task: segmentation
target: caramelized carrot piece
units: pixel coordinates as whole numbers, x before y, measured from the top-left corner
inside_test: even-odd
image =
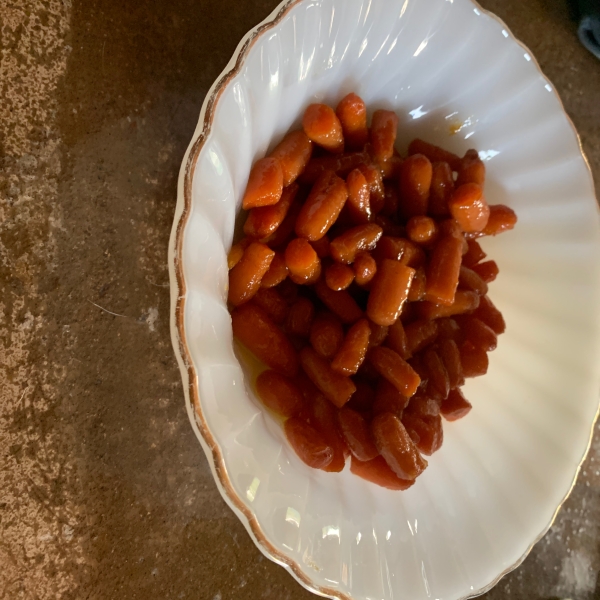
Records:
[[[292,417],[284,422],[284,429],[286,437],[299,458],[310,467],[320,469],[325,467],[330,464],[333,458],[333,449],[326,442],[323,437],[316,429],[297,417]]]
[[[447,398],[442,401],[441,408],[441,413],[444,418],[449,421],[455,421],[465,416],[470,411],[472,407],[471,403],[467,400],[459,389],[452,389]]]
[[[386,343],[388,347],[401,356],[405,360],[411,357],[411,353],[408,344],[409,344],[405,329],[400,319],[399,319],[389,327]]]
[[[441,418],[439,415],[435,416],[427,416],[417,417],[411,414],[405,414],[402,418],[402,422],[408,432],[412,432],[416,435],[414,440],[415,444],[420,452],[426,455],[431,455],[440,448],[443,442],[443,431]]]
[[[453,339],[444,339],[439,344],[439,354],[441,359],[448,374],[450,388],[454,389],[464,384],[465,380],[463,375],[459,349],[456,343]]]
[[[315,143],[333,153],[339,153],[343,152],[344,146],[344,141],[342,127],[340,121],[331,107],[324,104],[312,104],[307,107],[303,116],[302,122],[303,128],[307,136]]]
[[[496,279],[499,273],[499,269],[497,263],[492,260],[488,261],[477,264],[472,267],[473,271],[486,283],[490,283]]]
[[[431,320],[465,313],[473,312],[479,306],[480,296],[475,292],[470,291],[458,290],[455,295],[454,302],[449,305],[435,304],[431,302],[421,302],[419,308],[419,312],[422,318]]]
[[[408,480],[399,478],[388,465],[383,457],[379,456],[369,461],[363,462],[352,455],[350,471],[359,477],[386,489],[395,490],[406,490],[414,484],[414,480]]]
[[[449,376],[441,359],[437,352],[434,349],[430,348],[423,353],[423,361],[428,371],[429,375],[428,393],[434,397],[444,398],[448,395],[450,388]]]
[[[422,300],[424,298],[426,290],[426,275],[424,267],[420,267],[416,269],[411,285],[408,296],[408,302],[414,302]]]
[[[409,399],[403,395],[386,379],[380,378],[377,384],[377,388],[375,394],[375,401],[372,408],[375,415],[387,412],[394,414],[400,418],[404,410],[409,403]]]
[[[451,168],[451,170],[458,171],[461,165],[461,160],[459,156],[440,147],[429,143],[416,137],[409,145],[408,154],[410,155],[421,154],[425,156],[433,163],[440,162],[447,163]]]
[[[285,259],[289,272],[290,279],[298,284],[312,284],[317,280],[321,272],[321,263],[314,249],[306,239],[302,238],[295,238],[287,246],[285,252]]]
[[[477,241],[470,238],[467,242],[468,249],[466,253],[463,257],[463,265],[472,269],[474,265],[475,265],[481,261],[487,256]]]
[[[479,305],[474,309],[473,316],[479,319],[489,326],[495,333],[499,335],[505,332],[506,327],[504,319],[501,312],[497,309],[488,296],[482,296]]]
[[[374,278],[377,271],[377,265],[375,259],[367,252],[359,252],[354,259],[353,267],[355,275],[355,280],[358,285],[365,286]]]
[[[486,351],[482,348],[476,347],[472,343],[467,341],[462,344],[459,350],[460,350],[461,361],[464,377],[469,378],[477,377],[487,373],[489,361]]]
[[[459,339],[461,334],[460,327],[454,319],[447,317],[442,317],[436,319],[438,326],[438,340],[444,340],[451,339],[455,341]]]
[[[332,257],[337,261],[348,264],[352,264],[358,252],[367,251],[373,249],[382,235],[382,228],[372,222],[364,225],[359,225],[348,230],[341,235],[333,239],[330,244],[330,252]]]
[[[246,249],[242,257],[239,261],[231,270],[229,274],[229,285],[228,300],[232,305],[236,306],[246,302],[252,298],[260,288],[262,278],[268,270],[275,254],[275,252],[260,242],[253,242]]]
[[[401,238],[406,236],[406,230],[404,226],[399,224],[392,218],[380,213],[374,219],[375,223],[381,227],[385,236],[391,236]]]
[[[284,188],[280,200],[275,204],[271,206],[263,206],[251,209],[244,225],[244,233],[251,238],[261,239],[273,234],[282,223],[286,216],[291,206],[298,191],[298,186],[294,184],[289,187]]]
[[[330,240],[326,235],[318,240],[311,242],[311,244],[317,254],[318,258],[327,258],[330,254]]]
[[[409,397],[414,394],[420,382],[420,377],[409,364],[391,349],[380,346],[369,350],[369,361],[375,368],[379,374],[395,386],[402,395]]]
[[[378,162],[378,166],[382,175],[383,179],[392,179],[397,180],[399,176],[402,163],[404,162],[401,156],[394,151],[394,154],[388,159],[384,161],[380,160]]]
[[[389,329],[389,327],[385,326],[378,325],[372,322],[370,322],[371,335],[369,339],[369,347],[373,347],[381,345],[387,337]]]
[[[376,110],[373,114],[371,123],[370,140],[375,158],[379,161],[385,161],[391,158],[393,154],[399,120],[395,112],[387,110]]]
[[[325,396],[330,401],[340,409],[347,402],[356,389],[356,387],[350,378],[344,376],[332,370],[328,362],[316,353],[314,349],[310,347],[306,347],[301,350],[299,355],[302,368],[311,380],[320,390]]]
[[[406,409],[406,414],[409,414],[420,417],[425,416],[437,416],[440,412],[440,400],[429,396],[422,392],[417,392],[410,400]]]
[[[381,214],[388,217],[394,217],[397,215],[400,201],[399,195],[397,190],[395,186],[386,186],[384,194],[384,205]]]
[[[347,265],[336,262],[328,266],[325,271],[325,280],[328,286],[333,290],[339,291],[348,288],[354,279],[354,272],[352,268]]]
[[[313,185],[321,175],[327,171],[331,171],[340,177],[345,178],[352,170],[369,161],[371,159],[366,152],[351,152],[338,155],[328,155],[316,157],[311,159],[303,173],[299,176],[299,181],[303,184]]]
[[[461,160],[458,170],[457,187],[467,183],[474,183],[483,186],[485,182],[485,164],[480,160],[477,150],[469,149]]]
[[[447,162],[434,162],[432,166],[432,177],[429,201],[428,210],[429,214],[434,217],[446,217],[450,215],[448,202],[454,190],[454,182],[451,167]]]
[[[344,469],[348,449],[343,437],[338,431],[337,408],[317,390],[311,394],[309,401],[309,408],[310,422],[324,438],[328,445],[332,447],[334,453],[332,461],[326,466],[322,470],[329,472],[340,472]]]
[[[312,152],[312,143],[304,131],[300,130],[296,130],[287,134],[271,153],[270,156],[277,159],[281,165],[283,176],[283,185],[288,186],[294,182],[309,162]]]
[[[346,201],[348,193],[344,180],[340,178],[331,172],[326,172],[316,181],[306,201],[301,209],[296,222],[295,230],[297,235],[315,242],[324,236],[337,219]]]
[[[343,323],[352,323],[363,317],[363,312],[354,299],[347,291],[334,291],[329,288],[322,278],[315,283],[314,289],[317,295],[327,308],[337,315]]]
[[[243,255],[245,250],[251,242],[252,240],[244,238],[237,243],[232,246],[228,254],[228,269],[231,270],[241,259]]]
[[[402,479],[413,480],[427,467],[427,462],[420,454],[412,441],[400,419],[391,413],[383,413],[376,416],[371,423],[371,429],[379,452],[393,472]]]
[[[458,282],[462,256],[462,236],[457,237],[448,235],[441,237],[433,249],[427,271],[427,277],[425,299],[438,304],[450,305],[453,303]]]
[[[369,342],[371,331],[368,320],[364,318],[355,323],[348,331],[340,348],[333,359],[331,365],[332,369],[340,374],[350,376],[356,373],[364,360],[369,346]]]
[[[297,335],[301,337],[308,337],[310,333],[315,311],[313,303],[308,298],[300,297],[290,306],[287,318],[286,328],[289,333],[293,335]]]
[[[375,165],[362,163],[358,165],[358,169],[362,172],[370,188],[370,207],[372,215],[376,215],[383,209],[385,202],[385,193],[382,175],[380,170]]]
[[[295,203],[293,202],[281,224],[277,228],[268,238],[261,240],[271,247],[278,250],[288,244],[290,240],[294,237],[294,230],[296,221],[302,206],[302,204],[298,199],[299,194],[297,194]]]
[[[368,223],[371,219],[370,196],[370,187],[364,175],[360,169],[355,169],[350,172],[346,178],[346,183],[348,191],[347,207],[351,218],[355,223],[360,224]]]
[[[481,186],[475,183],[466,183],[456,187],[448,203],[449,209],[452,216],[458,223],[464,232],[468,233],[481,231],[486,227],[490,214],[490,209],[483,195],[483,191]]]
[[[407,158],[403,163],[400,169],[399,188],[401,200],[400,209],[400,213],[403,218],[408,219],[413,216],[424,215],[427,213],[429,195],[432,178],[432,166],[430,161],[422,154],[415,154]]]
[[[361,149],[368,140],[367,117],[366,107],[364,101],[354,93],[350,93],[343,98],[336,107],[336,114],[341,124],[346,145],[351,149]]]
[[[436,338],[438,334],[438,325],[436,321],[432,320],[425,320],[421,319],[408,324],[405,328],[407,351],[409,356],[418,352],[433,342]]]
[[[466,315],[457,317],[457,320],[465,339],[472,343],[475,347],[480,348],[488,352],[493,351],[497,346],[497,335],[492,328],[476,317],[472,315]]]
[[[311,325],[310,332],[310,342],[312,346],[319,355],[325,358],[331,358],[339,351],[344,339],[344,334],[342,325],[339,319],[331,313],[323,312],[317,315]]]
[[[266,288],[270,288],[278,285],[288,277],[288,269],[283,256],[279,253],[275,253],[268,270],[263,277],[261,281],[261,287]]]
[[[280,201],[283,188],[283,174],[281,166],[277,159],[267,157],[259,160],[254,165],[250,173],[245,193],[242,202],[242,208],[246,210],[257,207],[273,205]]]
[[[283,323],[288,315],[289,308],[287,303],[276,288],[260,288],[252,299],[254,303],[265,311],[275,323],[279,325]]]
[[[356,411],[345,406],[338,411],[337,417],[340,430],[349,449],[353,456],[363,461],[367,461],[376,457],[379,453],[375,445],[371,431],[368,422]]]
[[[487,294],[488,288],[487,284],[476,271],[469,268],[461,264],[459,275],[459,284],[462,288],[474,291],[481,295]]]
[[[290,417],[300,412],[304,403],[302,393],[296,384],[289,378],[273,370],[266,370],[259,375],[256,381],[256,387],[257,393],[263,403],[270,409],[276,413],[284,417]]]
[[[380,265],[372,286],[367,305],[367,315],[374,322],[380,325],[388,326],[393,324],[399,316],[403,305],[407,298],[410,287],[415,270],[394,260],[384,259]]]
[[[289,377],[294,377],[298,371],[298,358],[296,352],[287,337],[269,317],[263,309],[250,303],[236,308],[232,313],[232,326],[234,336],[256,356],[268,366]]]
[[[408,237],[412,242],[422,244],[428,244],[434,241],[438,233],[437,223],[430,217],[426,216],[416,216],[411,218],[410,218],[406,226],[406,230]]]
[[[380,238],[375,249],[372,254],[376,261],[380,262],[384,259],[396,260],[410,267],[416,268],[424,264],[426,259],[424,251],[416,245],[406,239],[392,236],[385,235]]]
[[[489,219],[486,225],[481,232],[482,235],[489,236],[494,236],[505,231],[513,229],[517,221],[517,217],[514,211],[510,208],[504,205],[499,204],[489,206],[490,212]]]

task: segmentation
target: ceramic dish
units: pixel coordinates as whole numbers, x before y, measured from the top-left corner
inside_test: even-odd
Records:
[[[600,228],[592,181],[575,132],[551,84],[545,79],[529,52],[514,39],[504,24],[468,0],[294,0],[284,3],[243,39],[226,69],[208,93],[180,174],[177,206],[170,248],[173,342],[181,369],[190,419],[209,460],[221,494],[264,554],[287,568],[300,583],[312,591],[334,598],[416,600],[431,598],[454,600],[482,593],[521,561],[546,531],[571,488],[588,447],[597,411],[600,376],[599,335]],[[314,100],[334,103],[350,90],[360,94],[370,108],[393,108],[400,115],[399,150],[417,135],[461,154],[470,146],[479,149],[488,169],[487,196],[490,203],[506,203],[517,211],[520,222],[514,231],[484,242],[484,248],[500,264],[501,273],[490,294],[504,314],[509,328],[492,355],[488,376],[469,382],[464,391],[475,407],[467,418],[445,427],[445,442],[422,477],[407,492],[393,492],[373,486],[347,472],[331,474],[309,469],[294,455],[277,424],[259,407],[233,344],[226,298],[228,252],[248,173],[254,160],[264,155],[299,118],[305,106]]]

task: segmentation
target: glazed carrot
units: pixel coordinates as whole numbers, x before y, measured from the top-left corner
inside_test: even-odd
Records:
[[[500,311],[497,309],[488,296],[482,296],[479,305],[474,309],[473,316],[479,319],[489,326],[495,333],[499,335],[505,332],[506,327],[504,319]]]
[[[402,418],[402,422],[408,432],[415,436],[414,442],[420,452],[426,455],[431,455],[440,448],[443,442],[443,431],[441,418],[439,415],[433,416],[416,417],[410,414],[405,414]]]
[[[427,389],[429,395],[442,399],[449,394],[450,386],[449,375],[445,368],[444,364],[439,355],[434,349],[430,348],[423,353],[423,361],[429,373],[429,383]]]
[[[410,267],[416,268],[424,264],[426,259],[424,251],[416,245],[404,238],[385,235],[380,238],[375,249],[372,254],[376,261],[380,262],[384,259],[396,260]]]
[[[308,337],[310,333],[315,311],[313,303],[308,298],[300,297],[290,306],[287,318],[286,328],[289,333],[293,335],[297,335],[301,337]]]
[[[248,301],[254,296],[260,287],[262,278],[268,270],[275,254],[275,252],[260,242],[253,242],[246,249],[242,257],[229,273],[229,285],[228,300],[232,305],[236,306]]]
[[[228,254],[228,269],[231,270],[241,259],[243,255],[245,250],[251,242],[252,240],[244,238],[237,243],[232,246]]]
[[[291,379],[273,370],[266,370],[259,375],[256,381],[256,387],[257,393],[263,403],[271,410],[284,417],[290,417],[298,413],[302,407],[304,403],[301,391]]]
[[[429,301],[440,304],[450,305],[453,303],[457,286],[462,258],[462,237],[448,236],[443,236],[438,241],[432,251],[427,271],[427,277],[425,298]]]
[[[253,302],[264,310],[276,324],[280,325],[285,321],[289,311],[289,308],[287,303],[276,288],[260,288],[253,298]]]
[[[397,476],[403,479],[414,480],[427,466],[427,461],[422,458],[402,423],[396,416],[390,413],[383,413],[376,416],[371,423],[371,428],[377,448],[388,465]]]
[[[485,200],[481,186],[475,183],[466,183],[456,187],[448,203],[449,209],[451,214],[461,227],[464,232],[479,232],[483,230],[487,224],[490,214],[490,208]]]
[[[380,170],[375,165],[363,163],[358,165],[358,169],[362,172],[370,188],[370,203],[371,213],[373,216],[378,214],[383,209],[385,201],[385,193],[382,175]]]
[[[411,357],[411,353],[408,346],[408,340],[405,329],[400,319],[399,319],[389,327],[387,340],[386,341],[386,345],[399,355],[405,360]]]
[[[489,366],[489,360],[486,352],[484,349],[476,347],[468,341],[463,343],[460,347],[461,364],[463,369],[463,373],[466,378],[471,378],[480,376],[486,374]]]
[[[298,191],[298,186],[293,184],[283,189],[281,199],[275,204],[271,206],[263,206],[251,209],[244,225],[244,232],[248,237],[258,239],[265,238],[274,233],[277,228],[282,224],[293,202]]]
[[[319,177],[326,171],[332,171],[337,175],[341,177],[346,177],[352,170],[369,161],[371,157],[365,152],[350,152],[339,155],[328,155],[316,157],[311,159],[303,173],[299,176],[299,181],[304,184],[314,184]]]
[[[310,467],[320,469],[325,467],[330,464],[333,458],[333,449],[326,442],[321,434],[314,428],[304,421],[295,416],[285,421],[284,426],[284,430],[287,438],[292,447],[300,459]]]
[[[367,315],[374,322],[380,325],[388,326],[393,324],[399,316],[407,297],[415,270],[394,260],[384,259],[380,264],[369,295],[367,306]]]
[[[370,140],[375,158],[380,161],[385,161],[391,158],[393,154],[399,120],[397,116],[393,111],[383,110],[376,110],[373,114],[371,123]]]
[[[289,377],[294,377],[298,371],[298,358],[296,352],[287,337],[269,317],[263,309],[250,303],[236,308],[232,313],[232,326],[234,336],[254,354],[268,366]]]
[[[447,162],[434,162],[432,165],[432,177],[428,210],[429,214],[435,217],[445,217],[449,215],[448,201],[454,190],[454,182],[451,167]]]
[[[474,265],[478,264],[481,261],[487,256],[477,241],[472,239],[467,240],[468,249],[467,253],[463,257],[463,265],[472,269]]]
[[[394,414],[400,418],[404,410],[407,406],[409,402],[409,398],[401,394],[388,380],[382,378],[378,381],[375,396],[375,401],[372,408],[374,414],[380,414],[386,412]]]
[[[415,275],[413,278],[407,299],[410,302],[414,302],[422,300],[424,298],[426,289],[426,273],[424,267],[420,267],[415,270]]]
[[[441,408],[441,414],[449,421],[455,421],[465,416],[470,411],[472,407],[471,403],[467,400],[459,389],[452,389],[445,400],[442,401]]]
[[[384,161],[380,160],[378,162],[378,166],[382,175],[383,179],[392,179],[397,180],[399,176],[402,163],[404,162],[401,156],[394,151],[394,154],[388,159]]]
[[[302,122],[303,128],[307,136],[315,143],[333,153],[339,153],[343,152],[344,146],[344,141],[342,127],[340,121],[331,107],[324,104],[312,104],[307,107],[303,116]]]
[[[376,324],[372,322],[369,322],[370,327],[371,331],[371,335],[369,339],[369,347],[373,347],[381,345],[386,339],[389,331],[389,327]]]
[[[332,461],[322,469],[328,472],[338,472],[342,471],[345,465],[345,460],[348,449],[343,437],[338,431],[337,408],[316,389],[308,398],[310,421],[311,425],[322,435],[328,445],[332,447],[334,453]]]
[[[448,375],[450,388],[453,389],[463,385],[465,381],[460,360],[460,355],[458,347],[456,343],[453,339],[444,339],[439,344],[439,349],[438,351]]]
[[[356,374],[364,360],[369,346],[369,342],[371,331],[368,320],[364,318],[355,323],[348,331],[339,350],[334,357],[331,364],[332,369],[340,374],[349,376]]]
[[[283,188],[283,174],[281,166],[277,159],[267,157],[259,160],[254,165],[250,173],[245,193],[242,202],[242,207],[246,210],[257,207],[273,205],[280,201]]]
[[[353,149],[361,149],[368,140],[367,117],[366,107],[364,101],[354,93],[350,93],[343,98],[336,107],[336,114],[341,124],[345,141],[348,148]]]
[[[343,263],[350,264],[354,261],[357,253],[373,249],[382,235],[382,228],[373,223],[368,223],[363,225],[359,225],[348,230],[341,235],[332,240],[330,244],[330,252],[332,257],[336,260]]]
[[[406,233],[405,227],[397,222],[396,220],[381,213],[375,216],[374,222],[381,227],[385,236],[391,236],[401,238],[405,237]]]
[[[395,186],[386,186],[384,194],[384,205],[381,214],[388,217],[394,217],[397,215],[400,202],[399,194]]]
[[[306,201],[301,209],[296,222],[295,230],[297,235],[312,241],[318,240],[324,236],[337,219],[346,201],[348,194],[344,180],[340,178],[331,172],[326,172],[316,181]]]
[[[365,480],[390,490],[406,490],[414,484],[414,480],[407,480],[399,478],[388,465],[383,457],[379,456],[369,461],[364,462],[359,460],[352,456],[350,469],[352,473]]]
[[[325,271],[325,280],[328,286],[333,290],[339,291],[348,288],[354,279],[354,271],[350,266],[336,262],[328,266]]]
[[[412,242],[422,244],[428,244],[434,241],[438,233],[437,223],[430,217],[426,216],[416,216],[409,219],[406,226],[407,236]]]
[[[312,143],[304,131],[300,130],[296,130],[287,134],[271,153],[270,156],[277,159],[281,165],[283,176],[283,185],[288,186],[295,181],[306,166],[310,159],[312,152]]]
[[[314,249],[306,239],[302,238],[295,238],[287,246],[285,252],[285,259],[289,272],[289,276],[295,283],[308,285],[314,283],[320,275],[321,271],[321,263]]]
[[[375,276],[377,271],[377,264],[374,258],[367,252],[359,252],[354,259],[353,267],[355,275],[355,280],[358,285],[363,286],[367,285]]]
[[[344,376],[332,370],[328,362],[323,358],[311,347],[306,347],[301,350],[299,355],[301,364],[304,371],[312,381],[326,397],[330,401],[340,409],[347,402],[356,389],[355,385],[350,378]]]
[[[455,340],[459,339],[460,335],[460,327],[454,319],[447,317],[442,317],[436,319],[438,326],[438,340],[445,340],[450,339]]]
[[[413,216],[424,215],[427,213],[428,202],[432,177],[432,166],[430,161],[422,154],[415,154],[407,158],[403,163],[400,169],[399,188],[401,200],[400,213],[403,218],[408,219]]]
[[[461,264],[459,275],[459,284],[461,288],[474,291],[481,295],[487,294],[488,288],[487,284],[476,271],[469,268]]]
[[[297,218],[302,206],[302,204],[299,198],[301,194],[300,192],[296,197],[296,201],[293,202],[282,222],[268,238],[262,240],[263,242],[268,244],[271,248],[279,250],[283,247],[285,247],[294,236],[294,229]]]
[[[409,397],[414,394],[420,382],[420,377],[409,364],[391,349],[380,346],[371,349],[368,354],[370,363],[373,365],[379,374],[395,386],[402,395]]]
[[[375,445],[371,431],[368,422],[356,411],[345,406],[337,412],[338,423],[340,430],[349,449],[353,456],[363,461],[368,461],[380,455]]]
[[[490,283],[496,279],[499,273],[499,269],[497,264],[494,260],[490,260],[472,266],[473,271],[486,283]]]
[[[477,150],[469,149],[461,160],[458,170],[457,187],[467,183],[474,183],[483,186],[485,181],[485,164],[480,160]]]
[[[472,312],[479,306],[480,297],[476,292],[470,291],[458,290],[455,295],[455,299],[453,303],[449,305],[437,304],[425,301],[420,303],[419,312],[421,318],[428,319],[434,319]]]
[[[417,392],[409,401],[407,408],[405,413],[420,417],[425,416],[437,416],[440,412],[440,400],[431,397],[423,392]]]
[[[311,244],[317,254],[318,258],[324,258],[330,256],[330,240],[326,235],[318,240],[310,242]]]
[[[438,323],[433,320],[428,320],[420,319],[405,326],[404,331],[405,331],[407,352],[409,356],[418,352],[433,342],[436,338],[438,334]]]
[[[409,155],[421,154],[427,157],[432,163],[439,162],[443,162],[448,163],[452,170],[457,171],[461,165],[461,161],[460,157],[453,153],[445,150],[438,146],[429,143],[416,137],[409,145],[408,151]]]
[[[497,335],[491,327],[473,315],[457,316],[457,321],[466,340],[472,343],[476,348],[480,348],[488,352],[493,351],[497,346]]]
[[[272,260],[268,270],[263,277],[261,281],[261,287],[266,288],[270,288],[279,285],[288,275],[288,269],[285,263],[285,259],[281,254],[276,252]]]
[[[323,312],[317,315],[311,325],[310,332],[310,342],[315,351],[321,356],[328,359],[333,357],[339,350],[344,340],[344,333],[342,325],[340,321],[333,313]]]
[[[343,323],[352,323],[360,319],[364,314],[352,296],[346,291],[337,291],[331,290],[322,278],[315,283],[314,289],[317,295],[327,308],[337,315]]]
[[[517,217],[514,211],[510,208],[504,205],[498,204],[500,205],[492,205],[489,207],[490,211],[489,219],[486,225],[481,232],[482,235],[489,236],[494,236],[505,231],[513,229],[517,221]]]
[[[352,220],[358,224],[368,223],[371,219],[370,196],[370,187],[364,175],[360,169],[355,169],[350,172],[346,178],[346,183],[348,191],[347,209]]]

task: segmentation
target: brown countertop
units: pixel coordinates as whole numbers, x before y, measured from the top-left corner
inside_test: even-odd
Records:
[[[293,600],[313,598],[282,569],[263,557],[220,497],[184,409],[182,386],[170,343],[167,250],[180,162],[197,120],[204,94],[226,63],[242,35],[270,12],[278,0],[173,0],[169,2],[109,0],[0,0],[1,49],[0,62],[0,276],[2,282],[0,456],[0,600],[108,599]],[[503,579],[486,599],[600,599],[600,439],[597,435],[577,484],[553,527],[518,570]],[[600,63],[578,43],[575,27],[562,0],[486,0],[481,4],[497,13],[532,51],[558,90],[581,135],[598,186],[600,182]]]

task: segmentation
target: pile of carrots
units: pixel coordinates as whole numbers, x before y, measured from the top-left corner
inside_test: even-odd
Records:
[[[423,455],[433,454],[443,442],[442,416],[451,422],[467,414],[472,406],[459,389],[467,378],[485,374],[488,367],[488,356],[505,328],[503,317],[487,296],[488,285],[499,274],[496,262],[489,260],[476,239],[514,228],[517,215],[506,205],[488,205],[484,195],[485,166],[474,149],[461,157],[416,138],[409,146],[408,157],[401,157],[394,147],[399,120],[392,110],[375,110],[368,128],[366,104],[356,94],[348,94],[334,110],[325,104],[311,104],[304,113],[301,130],[290,131],[270,154],[253,165],[243,200],[245,236],[229,251],[229,298],[234,336],[268,367],[256,379],[256,390],[264,405],[284,419],[285,435],[305,464],[326,471],[341,472],[350,456],[352,473],[390,489],[407,489],[428,464]]]

